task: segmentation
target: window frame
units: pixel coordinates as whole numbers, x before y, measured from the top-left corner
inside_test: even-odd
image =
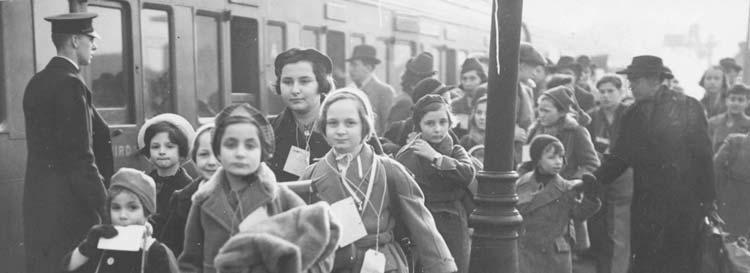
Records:
[[[302,33],[305,31],[310,31],[314,34],[316,39],[314,49],[321,51],[322,38],[321,40],[322,33],[322,29],[321,27],[309,26],[303,26],[300,30],[300,35],[299,39],[300,43],[299,44],[301,48],[303,46],[301,41],[303,41],[302,37]]]
[[[167,12],[168,18],[167,22],[168,28],[169,51],[168,53],[169,57],[170,85],[175,89],[177,85],[176,54],[177,48],[175,38],[175,18],[174,9],[168,5],[149,2],[143,2],[141,6],[141,14],[144,9],[149,9],[163,11]],[[142,113],[141,120],[146,121],[146,103],[148,98],[143,93],[146,89],[145,67],[143,67],[144,62],[142,60],[141,65],[142,74],[141,83],[143,88],[140,90],[141,96],[142,107],[140,111]],[[177,102],[176,92],[172,92],[170,98],[172,105],[170,112],[176,112],[178,101]],[[144,43],[142,38],[143,33],[141,30],[138,35],[141,35],[141,58],[145,58],[145,52],[143,47]],[[141,15],[139,25],[143,28],[142,20],[144,20]]]
[[[135,67],[136,50],[134,44],[136,40],[133,33],[135,23],[133,19],[133,5],[128,1],[93,1],[88,3],[88,6],[95,6],[95,7],[116,9],[121,11],[122,39],[122,54],[123,56],[122,73],[128,76],[124,88],[125,92],[129,92],[127,98],[126,107],[96,107],[97,111],[101,113],[108,111],[121,111],[125,110],[128,117],[129,121],[122,123],[118,123],[104,120],[109,123],[110,127],[125,126],[132,126],[139,123],[139,107],[137,102],[139,97],[136,86],[138,77]],[[129,113],[127,113],[128,105],[130,109]]]
[[[219,12],[215,12],[206,10],[197,10],[194,15],[194,25],[193,29],[195,37],[193,43],[194,53],[193,55],[194,61],[195,88],[195,96],[194,100],[196,108],[195,116],[200,124],[206,123],[213,119],[213,117],[201,117],[197,108],[198,94],[199,91],[197,82],[198,78],[197,69],[200,64],[198,62],[198,41],[199,37],[197,31],[197,19],[199,16],[215,18],[217,35],[217,63],[218,71],[217,78],[219,98],[219,102],[221,103],[219,111],[226,106],[225,100],[226,98],[227,86],[225,80],[224,54],[226,53],[224,48],[225,44],[224,25],[223,14]]]

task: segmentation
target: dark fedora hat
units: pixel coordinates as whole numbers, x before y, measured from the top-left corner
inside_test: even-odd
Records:
[[[552,68],[553,71],[558,72],[559,70],[566,69],[572,69],[576,74],[580,74],[582,69],[581,65],[575,61],[577,60],[571,56],[566,56],[564,55],[559,58],[557,62]]]
[[[332,74],[332,62],[330,58],[326,55],[317,50],[313,49],[307,49],[293,48],[280,53],[276,58],[274,64],[274,71],[276,76],[279,77],[284,66],[290,63],[295,63],[301,61],[308,61],[316,64],[320,64],[323,66],[325,74]]]
[[[735,59],[731,58],[722,58],[719,63],[721,67],[725,70],[734,69],[732,70],[739,71],[740,71],[744,68],[738,64],[737,64]]]
[[[411,72],[418,75],[423,76],[428,75],[434,75],[437,71],[434,70],[434,64],[433,62],[434,58],[432,54],[428,52],[421,52],[416,56],[409,60],[406,65],[406,69]]]
[[[662,59],[656,56],[648,55],[643,55],[639,56],[633,57],[632,62],[626,69],[615,72],[618,74],[627,74],[625,75],[638,74],[642,75],[645,74],[658,74],[666,78],[670,79],[674,77],[670,69],[664,66]]]
[[[352,55],[347,61],[350,62],[358,59],[361,60],[370,62],[377,65],[382,62],[377,57],[377,53],[376,48],[370,45],[363,44],[358,46],[354,47]]]

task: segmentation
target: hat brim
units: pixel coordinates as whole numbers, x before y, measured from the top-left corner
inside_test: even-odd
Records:
[[[183,133],[188,141],[188,150],[192,150],[192,141],[195,137],[195,131],[190,123],[183,117],[175,114],[169,113],[164,113],[147,120],[144,123],[139,129],[137,137],[137,144],[139,150],[143,149],[147,147],[145,141],[145,132],[147,128],[157,123],[162,122],[166,122],[170,123]]]
[[[623,75],[642,74],[658,74],[662,75],[667,79],[671,79],[675,77],[672,73],[665,69],[659,69],[639,70],[633,69],[630,67],[620,71],[617,71],[614,73]]]
[[[378,58],[366,57],[352,57],[348,59],[345,60],[348,62],[353,62],[354,60],[358,60],[369,61],[377,65],[381,63],[381,60],[377,59]]]

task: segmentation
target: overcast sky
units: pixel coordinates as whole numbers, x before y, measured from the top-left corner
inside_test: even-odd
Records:
[[[712,36],[714,44],[711,63],[717,63],[720,58],[734,56],[739,50],[738,42],[746,40],[750,0],[723,0],[717,1],[695,0],[528,0],[524,2],[524,19],[532,34],[532,42],[546,51],[555,62],[558,55],[599,54],[609,53],[609,66],[626,66],[634,55],[653,54],[663,57],[667,65],[671,67],[691,95],[698,96],[703,92],[697,85],[698,79],[709,64],[707,56],[700,56],[697,48],[667,47],[664,42],[665,35],[673,34],[687,36],[692,24],[699,29],[699,40],[705,44]]]

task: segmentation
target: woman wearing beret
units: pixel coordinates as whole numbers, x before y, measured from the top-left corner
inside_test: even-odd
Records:
[[[326,142],[324,137],[315,127],[321,103],[325,97],[333,88],[333,84],[331,80],[332,64],[330,59],[325,55],[314,49],[304,49],[293,48],[278,55],[275,61],[276,91],[282,98],[286,107],[278,116],[269,118],[274,131],[275,137],[276,152],[269,161],[269,165],[280,182],[296,181],[305,167],[330,150],[330,146]]]

